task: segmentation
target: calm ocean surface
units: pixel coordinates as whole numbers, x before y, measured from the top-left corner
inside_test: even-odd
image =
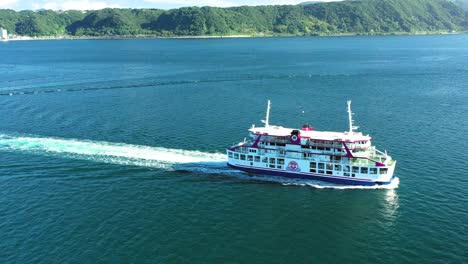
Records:
[[[313,263],[468,263],[468,35],[435,36],[295,38],[32,41],[0,43],[0,263]],[[318,130],[343,131],[347,129],[346,100],[352,99],[356,122],[362,132],[373,137],[375,145],[397,160],[398,189],[367,189],[335,188],[309,181],[290,181],[259,177],[252,178],[224,166],[224,149],[244,138],[249,127],[263,118],[267,99],[272,101],[271,124],[297,127],[307,120]]]

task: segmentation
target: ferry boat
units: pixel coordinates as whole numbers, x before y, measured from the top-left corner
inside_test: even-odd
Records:
[[[248,138],[227,150],[228,166],[252,174],[266,175],[317,180],[338,184],[371,186],[390,184],[394,176],[396,162],[385,152],[379,151],[371,143],[371,137],[355,131],[359,128],[353,125],[351,106],[351,101],[347,101],[347,108],[349,123],[349,130],[345,132],[316,131],[309,125],[304,125],[301,129],[288,128],[280,126],[270,125],[269,121],[271,104],[268,99],[266,118],[262,121],[265,127],[257,127],[253,124],[249,131]]]

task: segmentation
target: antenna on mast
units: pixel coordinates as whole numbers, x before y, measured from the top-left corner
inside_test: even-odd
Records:
[[[265,120],[261,120],[261,122],[265,124],[265,127],[269,127],[269,116],[271,105],[270,100],[268,100],[267,109]]]
[[[354,126],[353,123],[354,120],[352,119],[352,115],[354,115],[354,113],[352,113],[351,108],[351,100],[348,100],[347,103],[348,109],[347,109],[349,121],[349,132],[351,135],[354,131],[354,130],[359,128],[358,126]]]

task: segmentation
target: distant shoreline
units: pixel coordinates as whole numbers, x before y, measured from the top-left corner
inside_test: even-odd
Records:
[[[37,37],[23,36],[14,36],[5,41],[29,41],[52,40],[105,40],[144,39],[211,39],[234,38],[271,38],[276,37],[280,38],[285,37],[334,37],[357,36],[407,36],[430,35],[452,35],[465,34],[468,32],[415,32],[411,33],[405,32],[394,32],[390,33],[374,33],[370,34],[354,33],[329,34],[307,35],[286,35],[264,34],[255,34],[249,35],[245,34],[235,35],[210,35],[188,36],[167,36],[145,35],[127,35],[105,36],[71,36],[67,35],[61,36],[41,36]]]
[[[49,10],[45,9],[16,11],[5,9],[0,9],[1,36],[9,35],[12,40],[111,39],[196,39],[286,37],[297,37],[376,36],[401,35],[456,34],[468,31],[468,10],[457,4],[459,0],[424,0],[419,1],[397,0],[388,1],[376,0],[357,1],[307,2],[297,5],[261,5],[255,6],[247,5],[223,8],[206,6],[200,7],[195,6],[175,8],[170,10],[150,8],[108,8],[97,10]],[[22,36],[40,36],[38,37],[20,37]]]
[[[115,36],[41,36],[37,37],[23,36],[12,37],[5,41],[29,41],[52,40],[97,40],[114,39],[118,40],[119,39],[197,39],[220,38],[244,38],[259,37],[261,36],[247,35],[238,35],[216,36],[175,36],[167,37],[151,35],[119,35]]]

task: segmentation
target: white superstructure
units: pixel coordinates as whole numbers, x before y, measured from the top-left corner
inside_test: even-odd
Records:
[[[229,166],[251,173],[273,175],[298,178],[307,178],[345,184],[372,185],[388,184],[393,178],[396,162],[387,154],[376,149],[371,143],[371,137],[355,131],[358,127],[353,125],[353,114],[351,110],[351,101],[348,101],[349,130],[345,132],[315,131],[309,125],[304,125],[301,129],[287,128],[269,124],[270,101],[268,101],[266,119],[261,121],[265,124],[264,128],[252,126],[249,130],[249,138],[227,150]]]

